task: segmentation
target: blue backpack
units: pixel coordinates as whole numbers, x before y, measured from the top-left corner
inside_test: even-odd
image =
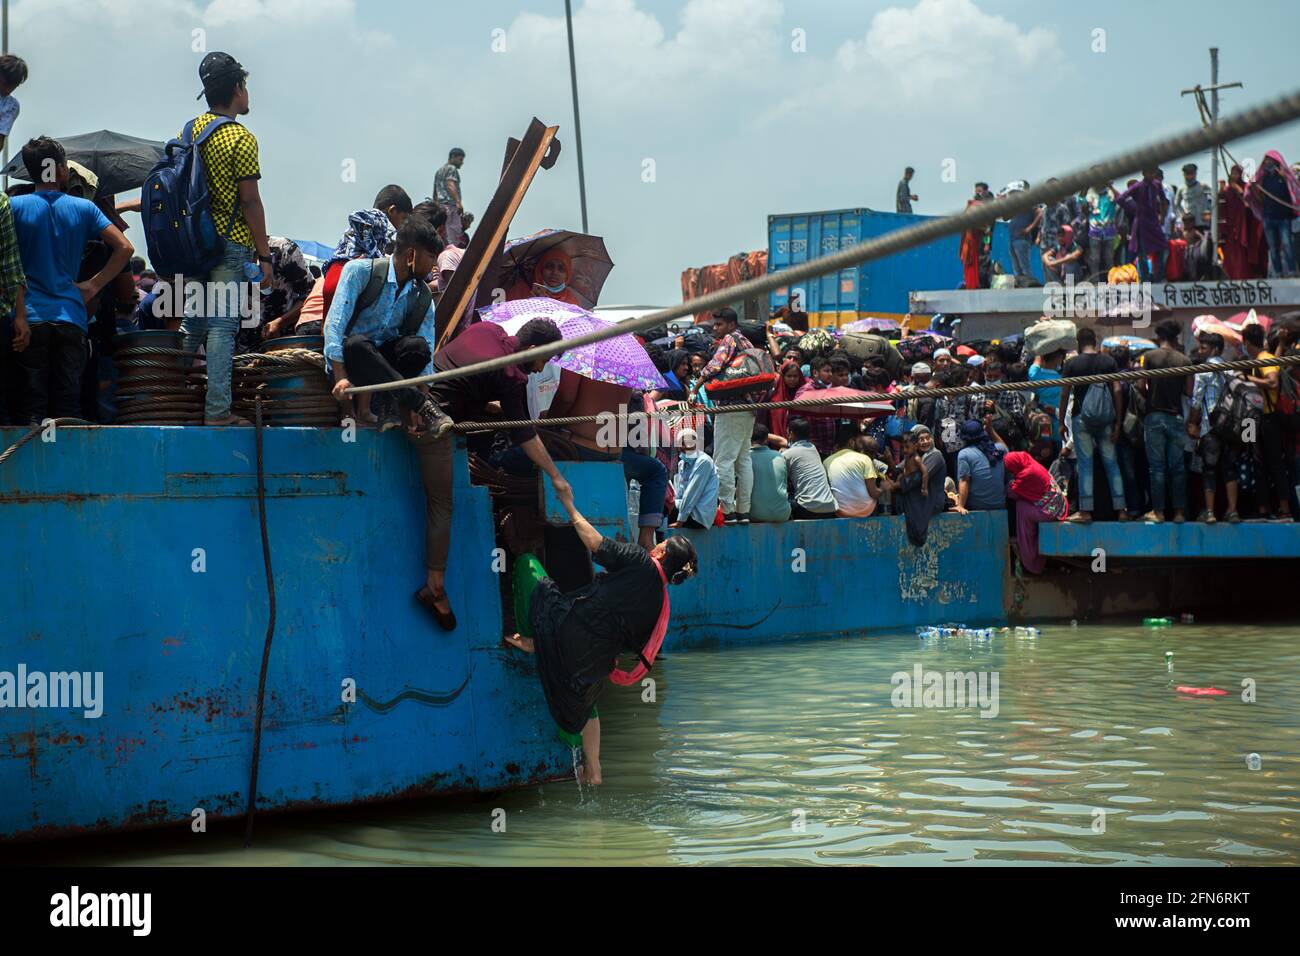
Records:
[[[219,128],[236,120],[218,115],[195,140],[192,121],[186,123],[181,138],[168,141],[163,157],[151,170],[143,183],[141,211],[149,260],[159,275],[201,275],[210,271],[219,261],[239,208],[236,201],[224,231],[219,232],[215,221],[200,146]]]

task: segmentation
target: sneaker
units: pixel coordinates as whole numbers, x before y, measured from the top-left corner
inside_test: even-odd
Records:
[[[1269,523],[1292,523],[1293,520],[1291,514],[1285,514],[1283,515],[1270,515],[1268,519]]]
[[[1240,515],[1237,511],[1230,511],[1225,515],[1225,519],[1228,523],[1233,524],[1241,523],[1242,519]]]
[[[1147,513],[1143,518],[1144,522],[1148,524],[1161,524],[1165,522],[1163,515],[1153,510]]]
[[[377,425],[378,431],[383,432],[402,428],[402,421],[398,415],[390,413],[381,417]]]
[[[741,516],[737,513],[724,513],[724,524],[730,525],[741,523]]]
[[[1244,519],[1245,523],[1264,523],[1269,520],[1269,516],[1260,514],[1253,516],[1250,518]]]
[[[454,424],[451,418],[445,414],[435,402],[430,399],[424,402],[417,411],[423,430],[434,438],[441,438],[450,433]]]
[[[744,513],[739,515],[739,519],[738,523],[742,524],[746,524],[750,523],[751,519],[749,513]]]
[[[1213,513],[1207,510],[1202,510],[1197,516],[1195,520],[1202,523],[1209,524],[1213,524],[1217,523],[1217,519]]]

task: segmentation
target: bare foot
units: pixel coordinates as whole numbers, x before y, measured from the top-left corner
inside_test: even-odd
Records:
[[[583,764],[579,769],[579,774],[582,782],[591,785],[601,785],[603,781],[599,765],[593,766],[589,762]]]
[[[534,653],[535,648],[533,639],[524,637],[517,633],[503,636],[503,642],[527,653]]]

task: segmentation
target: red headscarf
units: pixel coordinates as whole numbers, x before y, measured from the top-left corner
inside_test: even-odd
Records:
[[[789,359],[780,368],[776,389],[771,401],[787,401],[794,400],[797,392],[806,382],[799,363]],[[769,409],[769,432],[788,438],[788,425],[791,409]],[[791,368],[795,369],[799,377],[798,384],[792,389],[787,386],[785,379],[785,372]]]

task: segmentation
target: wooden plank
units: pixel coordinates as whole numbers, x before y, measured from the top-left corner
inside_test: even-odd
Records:
[[[454,334],[461,318],[471,304],[483,278],[495,260],[499,262],[498,250],[502,247],[511,222],[538,169],[550,169],[554,164],[562,147],[555,135],[559,127],[547,127],[535,118],[511,155],[496,191],[481,219],[476,222],[474,232],[463,258],[435,311],[436,327],[439,331],[438,349],[442,348]]]

